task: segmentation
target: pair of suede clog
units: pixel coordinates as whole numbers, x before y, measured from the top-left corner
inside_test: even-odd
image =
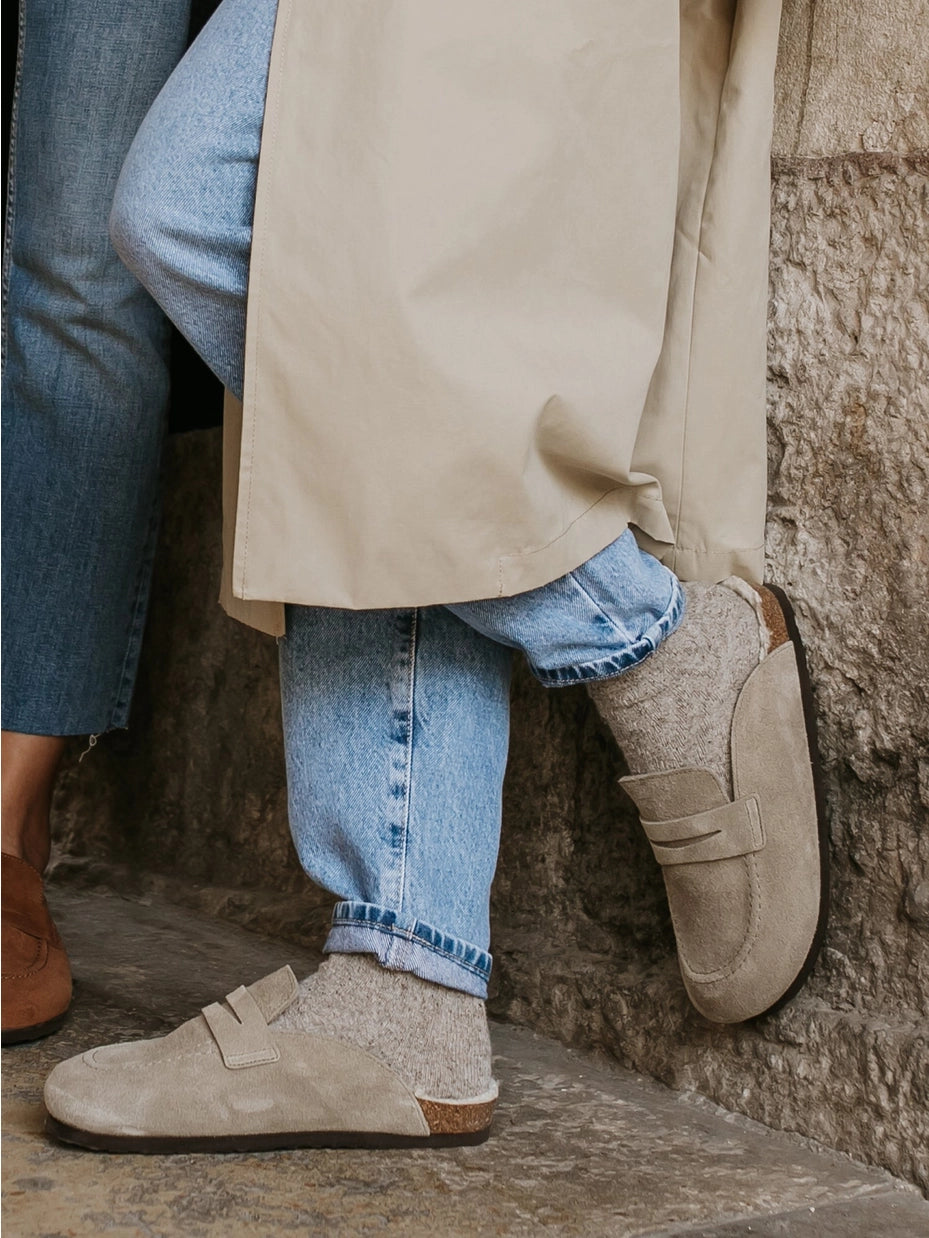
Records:
[[[790,608],[782,594],[765,589],[762,599],[770,645],[738,695],[729,736],[734,795],[727,796],[710,770],[694,768],[642,774],[624,780],[665,877],[684,983],[696,1008],[718,1023],[745,1020],[773,1010],[796,992],[816,958],[826,919],[826,843],[814,774],[815,738],[804,656]],[[143,1152],[248,1150],[301,1146],[433,1146],[481,1142],[489,1131],[497,1091],[465,1099],[418,1096],[388,1063],[338,1039],[268,1026],[296,999],[294,975],[288,967],[208,1008],[164,1038],[91,1050],[58,1066],[48,1079],[45,1095],[50,1131],[61,1139],[94,1149]]]

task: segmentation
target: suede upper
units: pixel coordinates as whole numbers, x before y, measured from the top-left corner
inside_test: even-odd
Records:
[[[621,744],[629,734],[629,766],[639,771],[621,781],[634,802],[663,872],[685,987],[695,1006],[708,1018],[723,1023],[742,1021],[768,1011],[789,992],[810,964],[824,911],[818,809],[797,650],[777,597],[768,590],[753,591],[741,581],[714,586],[685,586],[691,613],[649,662],[629,673],[629,684],[608,682],[591,693]]]
[[[248,988],[238,989],[164,1037],[97,1048],[63,1062],[52,1071],[45,1085],[45,1104],[52,1118],[74,1131],[105,1136],[151,1138],[223,1138],[311,1132],[353,1132],[427,1138],[433,1132],[421,1102],[397,1071],[361,1048],[330,1035],[267,1026],[296,998],[299,989],[290,967],[285,967]],[[484,1106],[487,1126],[496,1092],[462,1101],[462,1111]],[[455,1102],[442,1107],[446,1122],[456,1114]]]

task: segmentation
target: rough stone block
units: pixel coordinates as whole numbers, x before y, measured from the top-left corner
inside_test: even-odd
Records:
[[[851,4],[841,0],[784,0],[776,84],[775,154],[789,156],[817,156],[864,152],[909,152],[929,149],[929,3],[925,0],[873,0],[868,4]]]

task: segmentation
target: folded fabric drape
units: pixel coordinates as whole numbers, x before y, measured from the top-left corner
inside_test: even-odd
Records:
[[[281,0],[274,40],[259,174],[249,292],[244,408],[227,398],[224,605],[244,621],[279,632],[281,602],[356,608],[436,604],[509,595],[553,580],[589,558],[632,524],[644,545],[685,578],[762,577],[765,498],[764,396],[770,136],[779,0],[568,0],[561,3],[428,0]]]

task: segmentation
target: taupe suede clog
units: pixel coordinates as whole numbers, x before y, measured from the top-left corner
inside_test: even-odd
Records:
[[[391,1067],[360,1048],[326,1036],[268,1027],[297,998],[298,986],[292,969],[285,967],[247,988],[241,987],[165,1037],[98,1048],[59,1064],[46,1082],[47,1131],[60,1140],[100,1151],[154,1153],[248,1151],[303,1147],[432,1147],[482,1143],[487,1137],[496,1100],[496,1086],[485,1095],[462,1099],[419,1097]]]
[[[789,602],[778,588],[759,588],[770,649],[741,688],[731,725],[732,800],[709,769],[687,768],[631,776],[620,780],[638,808],[642,825],[663,870],[685,988],[695,1007],[710,1020],[729,1024],[773,1012],[796,993],[812,967],[824,936],[828,907],[828,841],[819,782],[812,697],[803,648]]]

